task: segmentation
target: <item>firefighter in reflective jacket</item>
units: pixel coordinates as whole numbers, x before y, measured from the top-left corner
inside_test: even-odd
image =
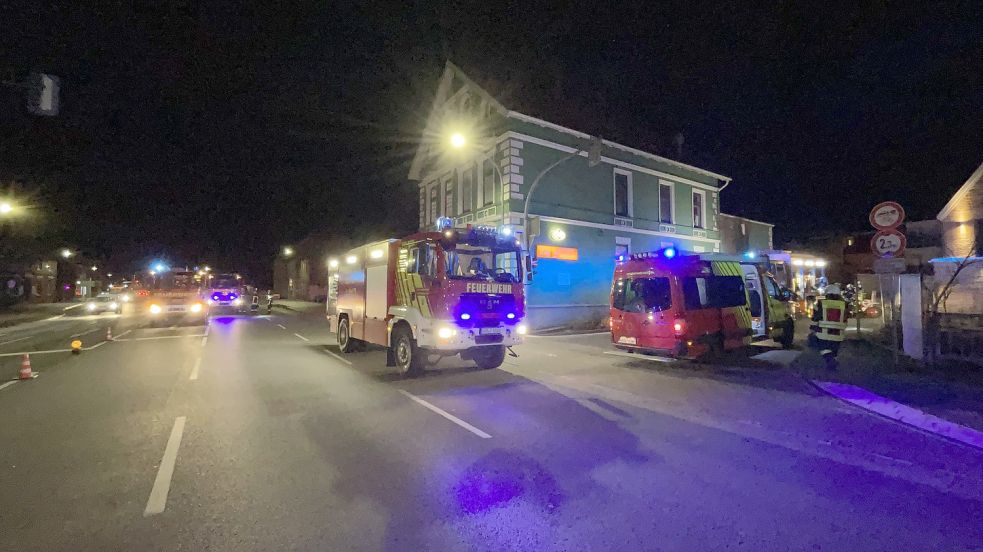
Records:
[[[848,305],[842,296],[839,284],[831,284],[825,288],[825,297],[817,302],[811,319],[813,323],[810,327],[809,344],[819,350],[828,369],[835,370],[837,365],[836,357],[846,332],[848,315]]]

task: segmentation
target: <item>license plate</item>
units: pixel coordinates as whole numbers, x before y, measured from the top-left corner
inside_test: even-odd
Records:
[[[632,337],[623,336],[619,338],[618,342],[624,344],[628,344],[635,345],[637,342],[636,338]]]
[[[172,306],[167,308],[168,313],[169,312],[182,312],[186,309],[182,306]]]
[[[499,328],[479,328],[479,335],[501,335],[503,331]]]

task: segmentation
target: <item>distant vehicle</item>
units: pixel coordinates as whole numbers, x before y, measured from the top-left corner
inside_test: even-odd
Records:
[[[88,313],[95,314],[100,314],[106,312],[112,312],[116,314],[121,314],[122,310],[122,305],[116,298],[109,294],[100,294],[85,303],[85,308]]]
[[[525,312],[519,245],[509,231],[500,233],[494,228],[454,229],[445,224],[433,232],[422,232],[399,240],[395,239],[371,243],[351,250],[331,263],[338,266],[336,280],[329,285],[327,315],[331,329],[336,332],[340,349],[347,354],[367,342],[388,348],[387,365],[394,366],[404,375],[418,375],[431,355],[447,356],[459,354],[464,360],[472,360],[482,369],[496,368],[502,364],[508,347],[521,342],[527,328],[522,322]]]
[[[243,285],[240,277],[234,274],[217,274],[210,279],[208,288],[206,301],[212,311],[226,311],[243,312],[246,310],[245,295],[245,286]]]
[[[208,315],[207,304],[201,299],[200,286],[195,282],[195,272],[179,271],[160,273],[148,279],[149,296],[144,303],[146,312],[154,322],[166,319],[170,320],[191,321],[204,321]]]
[[[674,248],[670,247],[655,252],[634,254],[619,259],[615,269],[610,300],[610,320],[612,340],[615,347],[625,350],[666,354],[673,357],[693,358],[715,354],[749,345],[753,334],[751,310],[742,267],[738,257],[725,260],[718,255],[684,255]]]

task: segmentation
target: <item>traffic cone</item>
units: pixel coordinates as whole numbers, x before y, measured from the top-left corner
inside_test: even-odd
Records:
[[[108,341],[112,341],[113,339],[111,329],[111,327],[107,327],[107,333],[106,340]]]
[[[33,376],[30,360],[29,354],[26,353],[23,355],[21,367],[19,373],[19,379],[22,380],[31,379]]]

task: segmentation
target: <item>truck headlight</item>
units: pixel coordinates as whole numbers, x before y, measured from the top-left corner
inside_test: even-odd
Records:
[[[149,310],[151,314],[160,314],[162,311],[162,307],[156,304],[152,304],[151,306],[150,304]]]
[[[456,330],[448,327],[441,327],[438,331],[438,337],[442,339],[448,339],[452,337],[456,334]]]
[[[519,324],[516,328],[516,333],[520,335],[524,335],[527,334],[528,329],[526,325],[524,324]]]
[[[201,312],[203,307],[200,303],[195,303],[191,305],[190,309],[192,313],[197,313]]]
[[[110,309],[114,310],[118,308],[118,304],[115,302],[110,302],[109,306],[110,308]]]
[[[86,309],[89,311],[95,311],[96,309],[96,304],[94,303],[87,303],[86,305]]]
[[[243,302],[241,298],[237,298],[233,301],[233,305],[236,306],[241,306]]]

